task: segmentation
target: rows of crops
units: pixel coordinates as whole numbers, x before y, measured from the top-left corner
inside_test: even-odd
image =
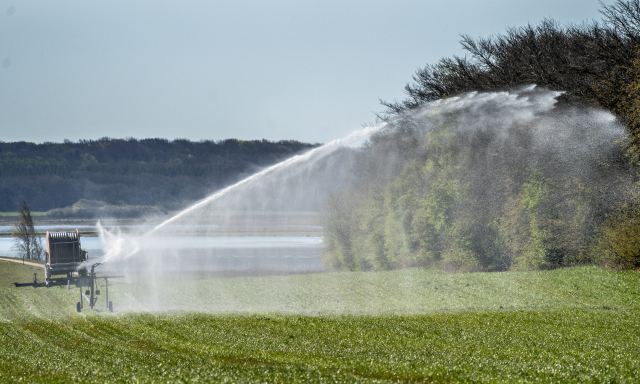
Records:
[[[323,302],[323,297],[336,298],[333,285],[349,274],[334,274],[226,279],[197,279],[189,283],[206,289],[236,289],[238,304],[235,308],[256,313],[219,314],[186,312],[140,313],[75,312],[78,291],[64,288],[15,288],[11,283],[19,279],[28,282],[38,268],[0,262],[0,382],[446,382],[635,382],[640,375],[640,339],[639,276],[635,273],[582,268],[532,274],[486,274],[444,275],[415,270],[416,280],[424,272],[432,297],[420,303],[431,306],[419,313],[417,305],[404,311],[388,304],[399,300],[405,307],[414,297],[401,290],[386,290],[386,297],[379,296],[381,315],[341,313]],[[311,287],[315,294],[302,290],[289,307],[287,313],[263,312],[248,300],[254,291],[269,284],[273,295],[279,283],[289,287],[288,295],[297,285]],[[375,298],[357,301],[356,295],[376,293],[371,286],[358,293],[357,286],[367,286],[357,281],[338,298],[345,305],[362,305],[352,313],[376,302]],[[511,307],[500,309],[496,294],[512,291]],[[112,289],[114,303],[124,302],[125,284]],[[325,314],[303,314],[317,300]],[[469,295],[475,296],[476,310],[467,309]],[[360,277],[384,280],[385,274]],[[205,299],[194,295],[194,304],[201,305]],[[447,294],[440,297],[433,285]],[[541,298],[546,294],[550,300],[545,305]],[[394,273],[385,276],[394,284]],[[461,298],[453,300],[456,290]],[[320,292],[324,280],[325,293]]]

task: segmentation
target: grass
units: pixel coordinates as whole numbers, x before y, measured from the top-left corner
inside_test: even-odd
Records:
[[[513,310],[592,309],[619,309],[640,310],[640,276],[637,272],[607,270],[594,267],[584,267],[547,271],[451,274],[419,269],[409,269],[386,272],[339,272],[281,276],[222,278],[213,279],[191,274],[169,274],[129,285],[118,285],[111,289],[121,296],[117,307],[135,311],[187,311],[235,313],[290,313],[312,315],[343,314],[420,314],[438,312]]]
[[[421,382],[636,382],[640,374],[640,276],[636,272],[611,271],[588,267],[545,272],[446,275],[421,269],[380,273],[334,273],[223,279],[191,276],[188,281],[163,279],[155,303],[173,310],[200,306],[200,310],[237,313],[195,313],[187,311],[156,313],[135,313],[75,312],[78,290],[66,291],[66,287],[40,288],[13,288],[12,281],[29,282],[36,268],[0,261],[0,382]],[[120,285],[109,287],[116,309],[128,305],[127,296],[152,307],[148,286],[142,284]]]

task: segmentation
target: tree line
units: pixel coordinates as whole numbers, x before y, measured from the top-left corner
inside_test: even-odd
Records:
[[[305,150],[313,148],[318,145],[289,140],[278,141],[258,140],[247,141],[234,139],[197,142],[181,139],[171,141],[164,139],[115,139],[106,137],[96,140],[65,141],[61,143],[0,142],[0,211],[14,211],[22,201],[28,201],[34,211],[43,211],[70,206],[81,199],[103,201],[110,204],[149,206],[160,205],[173,210],[185,202],[200,199],[207,193],[237,180],[244,175],[264,166],[270,165]]]
[[[388,110],[380,117],[389,125],[367,142],[354,168],[352,184],[331,194],[322,215],[325,234],[323,262],[332,268],[347,270],[391,269],[418,266],[454,271],[481,271],[549,269],[589,262],[624,268],[640,268],[640,192],[637,185],[640,141],[640,2],[619,0],[602,8],[602,21],[575,25],[561,25],[552,20],[509,30],[505,34],[479,39],[463,36],[461,43],[468,56],[447,58],[419,70],[405,88],[407,99],[382,103]],[[509,108],[496,103],[483,105],[484,113],[462,108],[448,113],[428,114],[455,99],[477,100],[482,95],[536,99],[530,85],[558,91],[556,108],[539,113],[525,124],[513,116],[491,115],[509,112]],[[607,136],[606,130],[613,131],[617,123],[598,115],[598,108],[611,111],[625,130],[622,135]]]

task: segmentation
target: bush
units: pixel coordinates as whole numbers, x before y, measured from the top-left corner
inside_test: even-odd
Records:
[[[637,199],[632,202],[623,204],[614,212],[608,215],[607,218],[600,228],[600,235],[596,243],[592,249],[592,257],[603,266],[611,268],[624,269],[640,269],[640,200]]]

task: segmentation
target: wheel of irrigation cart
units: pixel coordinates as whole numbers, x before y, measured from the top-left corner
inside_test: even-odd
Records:
[[[77,312],[81,312],[81,303],[79,302],[77,302],[76,309],[77,307]]]
[[[113,312],[113,306],[112,301],[109,301],[108,307],[110,312]]]

